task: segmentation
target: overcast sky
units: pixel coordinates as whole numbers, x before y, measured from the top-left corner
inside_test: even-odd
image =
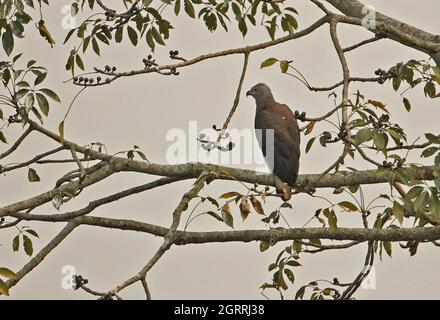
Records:
[[[66,123],[66,138],[82,145],[99,141],[112,153],[139,145],[151,162],[165,163],[170,142],[166,141],[166,134],[173,129],[188,130],[189,121],[196,121],[199,129],[222,125],[232,104],[241,69],[242,55],[209,60],[181,70],[178,77],[147,75],[121,79],[109,86],[87,89],[76,102]],[[266,268],[288,243],[279,244],[260,254],[258,242],[244,244],[239,243],[175,246],[161,259],[148,275],[148,282],[154,299],[262,299],[259,286],[272,277]],[[11,299],[30,298],[80,299],[92,297],[80,291],[62,289],[63,266],[70,266],[90,281],[88,286],[99,291],[106,291],[138,272],[162,243],[162,239],[143,234],[80,226],[31,273],[11,290]],[[309,36],[252,54],[239,107],[230,125],[237,129],[252,128],[255,108],[253,99],[246,98],[244,93],[255,83],[264,82],[270,86],[276,99],[311,116],[321,116],[333,106],[326,93],[312,93],[293,78],[281,74],[277,68],[259,69],[260,63],[270,57],[292,60],[314,86],[329,85],[341,80],[340,65],[329,38],[328,26],[324,26]],[[440,256],[437,248],[430,244],[421,245],[416,256],[412,257],[395,242],[392,259],[385,255],[381,262],[378,257],[375,264],[376,286],[374,290],[359,290],[355,297],[362,299],[383,298],[438,298]],[[50,70],[46,84],[60,94],[63,104],[53,105],[45,126],[55,132],[78,88],[62,82],[70,77],[63,67],[73,44],[61,46],[66,31],[61,28],[63,1],[54,1],[50,8],[44,8],[47,24],[58,44],[53,49],[28,25],[26,40],[18,42],[14,53],[25,52],[23,59],[35,59]],[[167,47],[158,47],[155,57],[159,63],[167,63],[169,49],[178,49],[186,59],[205,53],[267,41],[269,37],[263,27],[252,28],[244,40],[234,25],[228,33],[221,30],[213,33],[208,32],[201,21],[192,20],[183,14],[176,19],[171,11],[166,13],[174,26]],[[186,181],[127,198],[111,205],[101,207],[92,214],[99,216],[134,219],[169,227],[173,209],[192,182]],[[421,89],[409,92],[414,112],[405,112],[400,97],[390,86],[351,85],[351,94],[359,88],[368,98],[385,101],[395,120],[403,126],[412,140],[429,131],[436,132],[440,115],[438,101],[426,99]],[[295,269],[296,282],[295,289],[311,280],[339,278],[340,282],[351,282],[361,269],[366,251],[366,243],[347,250],[327,252],[313,255],[303,254],[301,258],[302,267]],[[421,53],[385,39],[349,54],[348,59],[353,76],[372,76],[377,67],[387,68],[401,61],[428,58]],[[367,1],[379,11],[436,34],[440,28],[438,0]],[[36,167],[42,181],[31,185],[27,183],[26,170],[8,174],[0,180],[0,206],[50,190],[59,176],[71,169],[59,165]],[[122,44],[104,48],[99,59],[91,53],[84,57],[87,67],[114,65],[120,70],[142,69],[142,59],[150,53],[145,42],[133,48],[127,38]],[[92,200],[156,178],[139,174],[120,173],[88,189],[76,199],[62,207],[62,212],[80,208]],[[303,138],[300,173],[321,173],[337,159],[341,146],[323,149],[316,145],[308,155],[303,152],[309,137]],[[295,196],[292,201],[293,209],[285,213],[291,227],[302,227],[318,208],[327,205],[307,196]],[[11,242],[16,230],[1,231],[0,264],[18,271],[29,259],[23,252],[11,253]],[[33,134],[8,161],[16,163],[57,145],[38,134]],[[299,12],[300,30],[320,17],[322,13],[306,1],[288,0]],[[41,236],[34,244],[36,253],[62,228],[61,224],[29,223]],[[343,25],[340,29],[342,45],[349,45],[369,37],[369,32]],[[239,184],[228,182],[214,182],[201,193],[216,196],[231,190],[243,191]],[[227,230],[213,218],[203,217],[193,223],[188,230]],[[244,224],[235,210],[235,230],[263,228],[258,216],[250,216]],[[341,214],[337,216],[340,226],[360,226],[360,218]],[[142,287],[138,283],[124,291],[125,298],[144,298]],[[385,186],[366,187],[368,200],[387,190]],[[279,205],[279,200],[266,202],[266,211],[270,212]],[[49,204],[38,209],[38,213],[52,213],[56,210]],[[318,190],[319,195],[328,195],[333,190]],[[412,160],[423,164],[414,151]],[[366,163],[356,163],[362,168],[372,168]],[[289,290],[286,298],[292,298],[295,291]],[[12,129],[8,133],[10,142],[14,133]],[[317,127],[315,135],[326,127]],[[0,144],[0,152],[6,147]]]

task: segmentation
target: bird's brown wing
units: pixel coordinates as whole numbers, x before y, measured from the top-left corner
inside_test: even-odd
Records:
[[[274,144],[273,148],[274,152],[273,165],[269,164],[275,175],[288,184],[293,185],[297,178],[299,166],[300,146],[300,138],[298,124],[291,110],[285,105],[275,104],[267,108],[263,108],[257,111],[255,119],[255,129],[262,129],[262,134],[260,139],[258,139],[264,155],[266,157],[266,150],[270,150],[267,145],[265,129],[274,129]]]

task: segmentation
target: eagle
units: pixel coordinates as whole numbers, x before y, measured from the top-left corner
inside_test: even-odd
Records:
[[[257,140],[265,158],[268,166],[272,171],[275,176],[276,186],[277,192],[281,194],[284,201],[290,199],[291,195],[289,186],[294,187],[298,174],[299,169],[300,147],[300,130],[296,119],[291,109],[285,104],[278,103],[274,98],[269,86],[263,83],[257,83],[245,95],[254,97],[256,104],[256,109],[254,126],[256,130]],[[267,130],[273,128],[273,134]],[[273,150],[273,157],[267,153],[272,153]],[[273,145],[271,141],[273,136]]]

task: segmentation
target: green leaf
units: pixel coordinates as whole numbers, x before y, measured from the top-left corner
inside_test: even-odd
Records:
[[[364,128],[360,130],[356,133],[356,135],[354,141],[356,145],[359,145],[368,141],[371,140],[372,136],[372,130],[368,128]]]
[[[233,218],[232,214],[228,212],[222,211],[222,219],[226,225],[227,225],[232,228],[234,228],[233,223]]]
[[[14,39],[12,31],[10,25],[6,25],[5,29],[2,36],[2,42],[3,48],[5,52],[8,56],[12,53],[14,46]]]
[[[8,143],[8,142],[5,136],[1,130],[0,133],[0,141],[6,144]]]
[[[8,287],[5,282],[1,279],[0,280],[0,294],[7,296],[9,296],[9,291]]]
[[[440,144],[440,140],[439,136],[435,135],[431,133],[426,133],[425,136],[428,141],[432,144]]]
[[[316,139],[316,137],[312,138],[308,141],[308,142],[306,146],[305,152],[308,153],[310,150],[313,144]]]
[[[247,27],[245,18],[244,17],[239,20],[238,27],[240,31],[241,32],[243,37],[245,37],[248,31],[248,28]]]
[[[416,213],[425,208],[428,203],[429,197],[429,193],[428,195],[427,191],[423,191],[417,198],[414,202],[414,209]]]
[[[208,13],[203,16],[205,24],[209,31],[212,32],[216,30],[217,26],[217,18],[215,14],[211,12],[212,13]]]
[[[174,8],[174,12],[176,16],[178,16],[180,12],[181,4],[181,0],[176,0]]]
[[[389,257],[392,257],[392,245],[391,241],[383,241],[383,246],[385,250]]]
[[[27,229],[24,231],[30,234],[35,237],[39,238],[39,236],[37,232],[35,230],[31,229]]]
[[[211,211],[209,211],[205,213],[213,217],[217,220],[223,222],[223,218],[215,212]]]
[[[392,212],[395,217],[396,217],[400,224],[404,223],[403,222],[404,216],[404,210],[402,206],[396,201],[394,201],[393,204],[393,208]]]
[[[403,98],[403,102],[406,110],[409,112],[410,112],[411,108],[411,104],[409,100],[407,98]]]
[[[287,277],[292,284],[294,284],[295,278],[294,273],[289,269],[284,269],[284,272]]]
[[[61,101],[59,97],[55,92],[50,89],[46,88],[38,90],[41,92],[42,92],[48,97],[55,101],[60,103]]]
[[[195,18],[195,14],[194,7],[190,0],[184,0],[184,9],[187,14],[192,18]]]
[[[99,45],[95,37],[94,39],[93,37],[92,42],[92,47],[94,52],[99,56],[100,54],[100,50]]]
[[[49,103],[45,96],[44,95],[40,93],[36,93],[36,96],[39,107],[42,112],[45,116],[48,116],[49,110]]]
[[[28,180],[31,182],[39,182],[40,180],[40,178],[37,173],[35,169],[31,168],[29,168],[28,171]]]
[[[82,59],[80,55],[78,53],[75,57],[75,60],[77,65],[81,70],[85,70],[85,67]]]
[[[345,210],[352,212],[359,211],[359,210],[356,205],[348,201],[341,201],[343,202],[339,202],[338,205]]]
[[[156,42],[157,43],[161,45],[165,45],[165,44],[164,40],[163,40],[161,35],[157,29],[158,28],[152,27],[152,33],[153,37]]]
[[[424,150],[423,151],[421,155],[421,157],[429,157],[436,153],[439,149],[438,147],[430,147]]]
[[[33,244],[31,239],[25,235],[23,233],[24,248],[25,252],[28,256],[32,256],[33,252]]]
[[[337,217],[334,211],[335,210],[331,210],[327,215],[327,217],[330,229],[333,231],[336,231],[337,229]]]
[[[423,187],[419,186],[414,186],[416,187],[411,188],[407,193],[405,197],[405,199],[411,200],[415,198],[423,191]]]
[[[288,70],[289,64],[286,60],[282,60],[281,62],[280,60],[280,68],[282,73],[286,73]]]
[[[17,276],[14,272],[7,268],[1,267],[0,268],[0,276],[3,276],[9,279],[16,279],[17,277]]]
[[[261,64],[260,68],[264,68],[270,66],[274,64],[279,60],[275,58],[269,58],[267,59],[263,62]]]
[[[302,265],[297,261],[292,259],[292,260],[287,261],[286,264],[290,266],[297,267]]]
[[[233,191],[232,192],[228,192],[223,194],[218,198],[222,199],[226,199],[231,198],[237,196],[241,195],[240,194],[240,193]]]
[[[121,27],[118,27],[115,33],[115,39],[116,43],[120,43],[122,41],[123,37],[123,30],[124,30],[123,26],[119,26]]]
[[[19,235],[16,235],[13,240],[12,243],[12,247],[14,252],[18,251],[19,249],[20,244],[20,240]]]
[[[431,214],[435,219],[435,220],[440,221],[440,201],[436,196],[432,195],[430,198],[429,205],[429,207]]]
[[[270,248],[270,243],[265,241],[261,241],[259,246],[260,248],[260,252],[263,252]]]
[[[138,42],[138,35],[136,31],[133,27],[129,26],[127,28],[127,32],[130,40],[134,47],[135,46],[136,46]]]

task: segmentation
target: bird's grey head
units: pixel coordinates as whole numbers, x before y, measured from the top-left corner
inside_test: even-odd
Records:
[[[268,98],[273,98],[271,91],[271,90],[266,84],[262,83],[259,83],[255,85],[246,93],[246,96],[250,96],[254,97],[256,101],[262,100]]]

